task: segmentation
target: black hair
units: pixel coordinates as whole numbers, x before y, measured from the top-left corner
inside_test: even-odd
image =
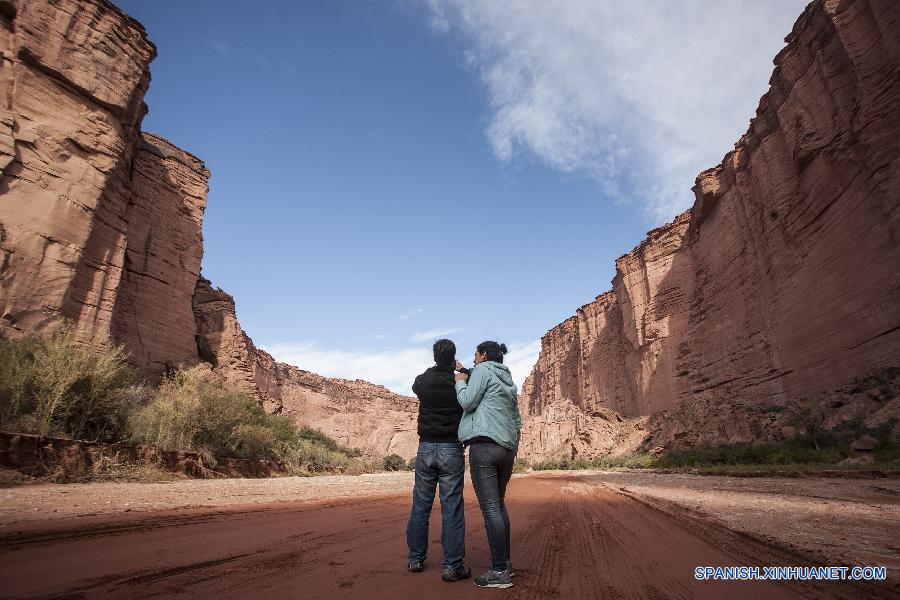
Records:
[[[494,341],[484,341],[476,347],[477,352],[484,354],[487,360],[503,363],[503,355],[507,354],[508,350],[506,345],[501,343],[499,344]]]
[[[450,366],[454,365],[456,356],[456,347],[453,341],[446,339],[440,339],[435,342],[433,346],[433,355],[435,363],[440,366]]]

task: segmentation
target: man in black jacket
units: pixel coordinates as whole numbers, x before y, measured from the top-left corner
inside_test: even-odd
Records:
[[[427,553],[429,520],[436,488],[439,484],[442,519],[443,580],[450,582],[468,578],[472,573],[464,563],[465,546],[464,541],[463,478],[465,463],[463,447],[458,439],[458,428],[463,411],[456,399],[454,369],[456,358],[456,347],[450,339],[440,339],[432,346],[435,365],[416,377],[412,388],[419,400],[418,431],[420,440],[416,460],[412,508],[407,527],[408,557],[408,570],[421,573]]]

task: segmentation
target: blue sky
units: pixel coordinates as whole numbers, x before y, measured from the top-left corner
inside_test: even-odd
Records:
[[[512,373],[520,383],[532,367],[542,334],[611,286],[615,258],[641,242],[647,230],[669,220],[692,203],[691,185],[698,171],[716,164],[746,129],[771,72],[771,62],[805,3],[793,1],[702,3],[698,1],[613,3],[573,0],[557,2],[354,2],[335,0],[310,2],[116,1],[143,24],[160,52],[153,64],[144,129],[160,134],[204,160],[212,173],[204,228],[203,274],[235,297],[240,323],[255,342],[280,359],[326,375],[368,379],[407,394],[413,377],[430,363],[430,342],[444,334],[455,340],[466,363],[478,342],[491,338],[509,344]]]

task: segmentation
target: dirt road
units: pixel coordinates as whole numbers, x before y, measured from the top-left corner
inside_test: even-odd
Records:
[[[510,591],[476,589],[470,580],[449,584],[440,581],[439,510],[433,512],[430,555],[423,574],[405,572],[405,527],[409,505],[407,493],[325,501],[109,515],[54,521],[50,531],[38,521],[0,534],[0,596],[15,598],[340,598],[440,599],[498,596],[509,598],[652,598],[866,598],[892,597],[887,584],[858,587],[836,582],[799,583],[695,581],[692,573],[697,565],[803,565],[805,560],[714,524],[678,518],[573,473],[521,477],[511,481],[508,501],[513,529],[513,559],[518,574]],[[490,564],[483,527],[472,489],[466,488],[468,561],[476,572]]]

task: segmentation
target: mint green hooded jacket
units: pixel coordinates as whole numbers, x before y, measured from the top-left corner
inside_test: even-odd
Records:
[[[462,442],[480,436],[488,437],[515,453],[519,444],[521,420],[517,399],[517,388],[512,379],[509,369],[503,364],[493,361],[485,361],[478,364],[472,369],[468,382],[460,381],[455,383],[457,399],[464,411],[459,427],[459,438]]]

